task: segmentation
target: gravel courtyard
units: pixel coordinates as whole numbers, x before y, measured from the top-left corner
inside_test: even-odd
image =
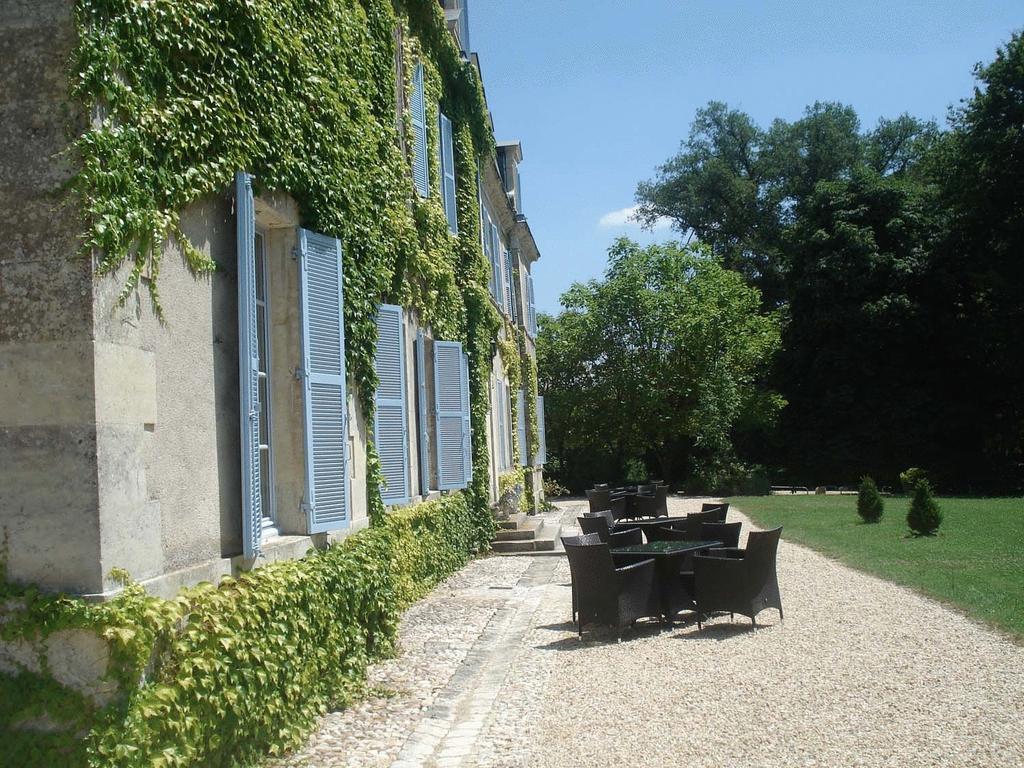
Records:
[[[589,630],[580,643],[570,622],[569,570],[564,556],[490,557],[473,562],[408,611],[401,626],[401,655],[370,670],[374,695],[347,711],[329,714],[306,747],[277,766],[503,766],[946,766],[1024,766],[1024,648],[911,591],[859,573],[784,539],[779,552],[779,580],[787,618],[782,624],[773,610],[763,612],[754,631],[746,619],[716,618],[700,633],[692,623],[660,631],[654,625],[626,633],[621,644],[609,632]],[[669,512],[680,515],[699,507],[699,501],[672,499]],[[586,504],[570,501],[559,506],[569,522]],[[730,510],[730,520],[746,519]]]

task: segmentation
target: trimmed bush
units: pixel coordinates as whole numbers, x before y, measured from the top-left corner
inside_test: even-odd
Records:
[[[861,480],[857,500],[857,513],[867,523],[876,523],[881,520],[884,509],[884,503],[874,480],[869,476],[864,476]]]
[[[910,495],[913,493],[916,486],[921,480],[928,481],[929,479],[927,473],[924,469],[917,467],[912,467],[900,473],[899,477],[901,486],[904,494]]]
[[[933,535],[938,529],[942,521],[942,516],[940,508],[934,498],[930,484],[926,479],[921,479],[916,483],[908,510],[907,522],[912,531],[918,536]]]
[[[75,704],[73,712],[63,712],[75,698],[69,690],[49,692],[45,701],[36,701],[41,686],[12,681],[18,701],[9,702],[7,722],[0,722],[0,736],[18,752],[0,761],[5,766],[51,765],[132,768],[163,766],[217,768],[256,765],[266,753],[277,754],[300,745],[328,707],[345,705],[360,691],[368,663],[391,654],[401,611],[462,565],[488,542],[479,540],[477,521],[465,493],[458,493],[387,514],[378,526],[356,533],[324,551],[314,551],[301,560],[274,562],[217,585],[206,584],[187,589],[172,601],[145,595],[137,584],[129,584],[123,596],[102,605],[4,585],[0,595],[16,598],[22,609],[5,614],[2,635],[43,638],[57,626],[85,626],[108,639],[125,696],[100,710]],[[23,713],[37,714],[42,710],[73,727],[64,738],[9,729]],[[83,741],[71,737],[75,730],[86,735]]]

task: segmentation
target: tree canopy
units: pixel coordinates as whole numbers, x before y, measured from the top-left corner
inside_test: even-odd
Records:
[[[950,114],[945,127],[904,114],[865,129],[852,106],[824,101],[810,105],[799,119],[760,125],[749,115],[716,101],[699,110],[679,151],[636,188],[640,219],[649,224],[667,217],[681,233],[693,233],[704,250],[642,248],[624,241],[615,244],[605,281],[574,286],[562,300],[567,310],[545,324],[540,348],[551,401],[566,403],[562,453],[554,452],[567,474],[580,471],[568,465],[596,456],[621,468],[630,456],[656,457],[661,473],[713,474],[734,456],[771,466],[774,477],[807,485],[851,483],[867,472],[889,486],[907,466],[926,466],[942,489],[1000,493],[1024,488],[1024,113],[1024,38],[1017,32],[989,63],[975,67],[976,87]],[[780,396],[788,403],[776,421]],[[563,418],[552,407],[549,423]]]
[[[769,421],[781,405],[777,398],[768,397],[756,386],[779,342],[778,317],[761,311],[760,292],[724,266],[704,245],[685,247],[672,242],[644,248],[625,238],[612,245],[604,279],[575,284],[561,297],[564,311],[555,317],[542,316],[538,344],[541,384],[546,396],[549,453],[563,463],[554,470],[569,487],[580,488],[601,477],[621,477],[640,466],[670,481],[691,475],[718,477],[732,468],[731,431],[740,420]]]

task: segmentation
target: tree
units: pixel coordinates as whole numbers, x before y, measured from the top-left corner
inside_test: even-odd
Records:
[[[703,246],[683,247],[674,243],[644,247],[622,238],[611,247],[604,280],[575,284],[561,297],[564,311],[556,317],[542,319],[537,351],[545,394],[550,453],[561,480],[575,489],[601,477],[619,476],[629,459],[648,461],[666,481],[697,473],[707,477],[722,473],[732,459],[731,428],[741,419],[771,419],[780,406],[778,398],[764,398],[756,382],[779,344],[778,316],[760,312],[760,295],[737,274],[728,270]]]
[[[943,348],[942,324],[933,322],[929,299],[930,245],[936,225],[933,194],[927,187],[899,177],[886,177],[862,166],[847,180],[820,183],[801,206],[801,214],[786,236],[790,265],[786,282],[789,315],[774,380],[789,402],[780,424],[786,439],[785,462],[821,482],[851,482],[853,467],[862,467],[874,476],[892,478],[916,456],[933,463],[935,452],[948,448],[941,421],[932,417],[942,406],[948,360]]]
[[[916,482],[908,509],[907,522],[911,530],[918,536],[934,535],[941,524],[943,517],[940,509],[934,498],[930,483],[923,479]]]
[[[881,520],[884,509],[884,503],[874,480],[869,476],[864,476],[861,481],[857,499],[857,513],[867,523],[876,523]]]

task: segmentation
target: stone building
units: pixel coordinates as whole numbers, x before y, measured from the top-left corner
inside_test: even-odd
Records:
[[[474,424],[470,416],[466,358],[459,343],[435,337],[410,308],[384,304],[379,307],[375,423],[366,423],[345,360],[341,242],[305,228],[297,202],[285,194],[254,192],[253,177],[240,168],[233,185],[180,210],[181,232],[220,269],[199,280],[185,266],[180,243],[167,241],[159,281],[167,321],[159,320],[143,294],[118,301],[126,275],[97,276],[95,262],[80,258],[83,213],[58,204],[60,187],[76,172],[68,142],[97,118],[77,110],[70,99],[67,63],[76,40],[72,0],[13,1],[0,9],[3,133],[0,139],[0,220],[7,244],[0,254],[0,520],[8,579],[87,596],[108,596],[118,589],[110,571],[122,568],[154,594],[171,595],[182,585],[211,581],[268,560],[294,557],[367,525],[367,445],[371,438],[380,456],[386,505],[406,505],[465,487],[470,475],[469,431],[485,430],[489,445],[491,498],[498,501],[500,476],[512,470],[517,451],[534,494],[540,494],[543,450],[527,455],[525,390],[511,391],[500,352],[494,352],[488,421]],[[540,256],[522,207],[519,143],[507,142],[479,166],[482,248],[491,265],[490,295],[495,309],[523,334],[523,353],[533,357],[536,328],[531,267]],[[457,237],[451,123],[443,114],[429,127],[422,71],[412,72],[410,92],[398,94],[397,113],[411,115],[415,186],[420,196],[438,196]],[[467,0],[441,2],[464,59],[470,56]],[[436,175],[427,161],[427,129],[439,135]]]

